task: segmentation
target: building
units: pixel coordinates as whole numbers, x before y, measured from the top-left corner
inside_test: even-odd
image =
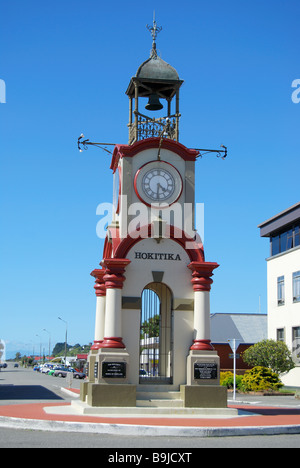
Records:
[[[233,370],[233,355],[228,340],[232,339],[236,339],[240,341],[240,344],[237,350],[236,368],[241,373],[250,367],[242,360],[242,353],[251,346],[262,340],[267,339],[267,314],[238,314],[216,313],[211,315],[211,336],[213,347],[217,351],[220,358],[220,366],[222,371]]]
[[[259,225],[261,237],[268,237],[270,240],[270,255],[267,259],[268,314],[268,338],[276,340],[284,341],[292,352],[297,367],[282,378],[284,385],[300,387],[300,201],[298,203],[283,211],[264,222]]]

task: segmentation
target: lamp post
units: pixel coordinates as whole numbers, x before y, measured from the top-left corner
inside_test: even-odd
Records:
[[[42,350],[41,337],[37,334],[36,333],[37,338],[38,336],[40,340],[40,354],[39,358],[40,358],[39,360],[41,361],[41,353],[42,353],[41,348]]]
[[[50,361],[50,357],[51,343],[51,335],[49,331],[45,329],[42,330],[49,334],[49,359]]]
[[[67,348],[67,331],[68,323],[60,317],[57,318],[62,321],[66,324],[65,344],[65,366],[66,364]]]

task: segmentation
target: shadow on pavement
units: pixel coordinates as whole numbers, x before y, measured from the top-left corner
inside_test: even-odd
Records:
[[[246,412],[250,413],[254,413],[257,415],[267,416],[278,415],[300,415],[300,409],[294,408],[281,408],[277,407],[273,408],[269,408],[255,407],[256,408],[247,407]]]
[[[6,385],[0,384],[0,400],[64,400],[53,392],[44,387],[40,385]]]

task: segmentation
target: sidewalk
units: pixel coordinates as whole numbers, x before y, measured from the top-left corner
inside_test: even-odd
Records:
[[[300,401],[292,397],[266,397],[239,395],[236,401],[229,401],[229,407],[238,409],[238,417],[217,418],[191,417],[184,416],[178,417],[172,415],[168,417],[144,416],[139,417],[121,416],[88,416],[77,413],[70,403],[31,403],[0,406],[0,427],[5,427],[38,430],[101,433],[109,434],[183,436],[194,437],[217,436],[289,434],[300,434]],[[74,398],[78,397],[78,391],[72,390]]]

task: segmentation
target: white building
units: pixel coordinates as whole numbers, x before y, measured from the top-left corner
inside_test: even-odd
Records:
[[[271,218],[259,225],[261,237],[270,237],[270,255],[267,259],[268,314],[268,335],[269,339],[284,341],[293,353],[294,359],[297,367],[281,378],[284,384],[289,386],[300,387],[300,201],[298,203]]]

